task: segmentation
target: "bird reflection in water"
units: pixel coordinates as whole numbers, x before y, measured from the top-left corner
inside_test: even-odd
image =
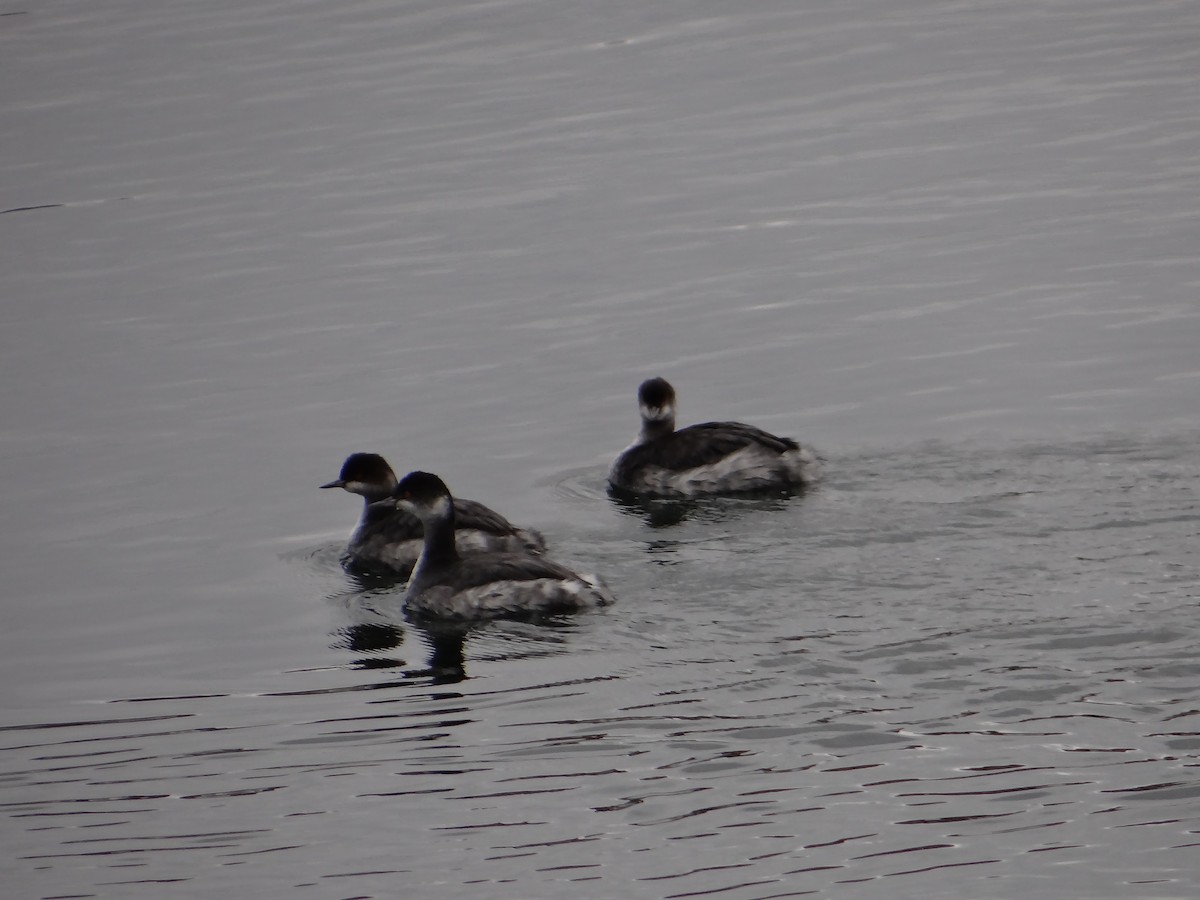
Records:
[[[334,638],[330,646],[335,649],[344,649],[358,656],[351,665],[361,669],[405,669],[403,675],[407,678],[431,678],[434,684],[454,683],[466,679],[465,662],[465,642],[470,629],[463,626],[431,626],[423,623],[411,627],[427,645],[428,653],[426,669],[406,669],[406,660],[386,652],[401,647],[405,639],[405,628],[395,624],[375,622],[361,622],[335,629],[331,634]]]
[[[682,499],[643,498],[633,494],[609,489],[610,496],[619,511],[632,517],[644,519],[647,526],[651,528],[665,528],[680,524],[698,510],[698,501]]]
[[[465,642],[468,629],[464,627],[440,627],[423,623],[402,623],[403,613],[396,607],[397,589],[404,584],[402,579],[367,573],[347,573],[352,583],[350,589],[330,594],[327,601],[343,609],[352,623],[333,629],[331,647],[354,653],[353,667],[363,669],[401,669],[405,678],[430,678],[437,684],[453,683],[465,679]],[[398,654],[409,630],[414,631],[424,640],[429,650],[427,666],[423,669],[407,669],[408,663]]]
[[[692,498],[680,497],[647,497],[616,489],[609,488],[609,497],[620,512],[631,517],[643,519],[649,528],[667,528],[678,525],[689,519],[711,522],[719,522],[753,511],[767,511],[776,512],[784,509],[790,500],[805,493],[802,488],[779,489],[734,495]]]
[[[332,633],[336,640],[329,646],[338,649],[344,649],[356,654],[366,654],[355,660],[355,666],[359,668],[393,668],[403,666],[403,660],[376,655],[398,647],[403,643],[404,631],[400,626],[384,623],[359,623],[337,629]]]
[[[427,674],[434,684],[452,684],[462,681],[467,677],[465,665],[465,643],[470,627],[456,624],[445,625],[423,625],[418,628],[429,649]]]

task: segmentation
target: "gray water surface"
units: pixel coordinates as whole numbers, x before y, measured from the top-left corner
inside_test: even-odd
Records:
[[[683,897],[1194,898],[1200,891],[1198,584],[1200,388],[1200,8],[1190,2],[625,3],[58,2],[0,9],[0,458],[4,465],[0,873],[6,897]],[[455,490],[547,533],[554,558],[606,576],[620,603],[600,613],[544,625],[493,623],[456,636],[407,623],[395,584],[354,580],[337,563],[358,502],[317,490],[356,449],[440,473]],[[636,384],[656,373],[676,383],[684,422],[735,417],[813,443],[828,461],[826,482],[805,497],[715,501],[688,508],[621,508],[604,494],[604,467],[636,432]]]

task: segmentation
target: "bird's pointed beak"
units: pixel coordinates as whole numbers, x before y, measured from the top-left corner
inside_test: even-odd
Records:
[[[337,479],[324,484],[320,485],[320,489],[345,488],[345,481],[342,479]]]

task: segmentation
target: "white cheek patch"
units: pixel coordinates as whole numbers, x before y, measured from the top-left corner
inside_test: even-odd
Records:
[[[665,404],[659,407],[654,407],[643,404],[640,404],[640,412],[643,420],[650,421],[663,421],[674,418],[675,414],[675,410],[673,404]]]
[[[344,490],[358,494],[363,494],[368,492],[371,488],[365,482],[357,480],[352,480],[344,482]]]
[[[452,507],[450,499],[444,496],[439,496],[432,504],[430,508],[433,516],[439,519],[443,519],[450,515]]]

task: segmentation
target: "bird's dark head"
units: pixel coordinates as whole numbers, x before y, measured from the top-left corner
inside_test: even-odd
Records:
[[[320,486],[324,489],[339,488],[374,499],[385,497],[391,492],[396,483],[396,477],[392,469],[383,457],[377,454],[360,452],[349,455],[343,464],[338,478]]]
[[[444,482],[436,475],[421,471],[415,471],[408,474],[398,482],[392,493],[393,500],[417,513],[424,511],[435,511],[440,507],[450,507],[450,493]]]
[[[641,385],[638,392],[640,412],[645,430],[656,432],[662,430],[671,431],[674,427],[676,408],[676,394],[671,384],[661,377],[645,380]]]

